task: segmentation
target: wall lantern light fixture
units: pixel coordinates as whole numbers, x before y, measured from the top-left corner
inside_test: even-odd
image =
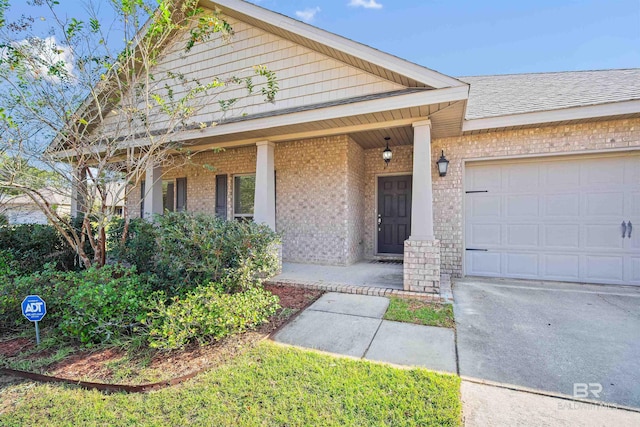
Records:
[[[385,163],[385,169],[391,160],[393,155],[392,151],[389,147],[389,143],[390,137],[388,137],[388,136],[384,138],[386,142],[386,147],[382,154],[383,159]]]
[[[448,169],[449,162],[444,155],[443,149],[442,152],[441,156],[437,162],[436,163],[438,167],[439,175],[442,177],[446,176]]]

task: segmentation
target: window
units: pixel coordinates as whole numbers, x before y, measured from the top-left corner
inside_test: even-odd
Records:
[[[163,211],[174,212],[174,181],[172,180],[170,181],[163,181],[162,184],[163,206]]]
[[[176,178],[176,212],[185,212],[187,209],[187,182],[186,178]]]
[[[184,212],[187,208],[187,191],[186,178],[178,178],[175,180],[162,181],[163,191],[163,207],[165,211],[174,212]]]
[[[234,219],[241,219],[252,220],[254,212],[255,184],[255,175],[240,175],[234,177],[234,186],[233,190],[234,202]]]

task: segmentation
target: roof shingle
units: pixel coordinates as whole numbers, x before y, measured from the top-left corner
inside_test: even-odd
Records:
[[[554,110],[559,109],[633,100],[640,100],[640,69],[617,69],[615,70],[563,72],[463,77],[458,79],[471,85],[466,117],[468,120],[523,113]]]

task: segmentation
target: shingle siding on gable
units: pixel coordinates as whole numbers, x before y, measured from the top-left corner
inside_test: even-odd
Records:
[[[253,95],[247,95],[247,90],[240,86],[230,86],[220,95],[201,99],[205,107],[190,120],[195,123],[217,121],[223,118],[250,115],[373,94],[405,89],[404,86],[383,79],[302,46],[239,21],[231,19],[230,22],[234,30],[232,41],[227,44],[220,36],[204,44],[198,44],[189,52],[185,54],[186,34],[177,39],[164,58],[160,60],[155,78],[163,76],[167,71],[183,74],[187,80],[197,79],[203,84],[217,77],[223,80],[233,76],[243,77],[254,76],[255,89]],[[260,89],[261,78],[255,77],[252,66],[263,65],[276,73],[279,87],[275,104],[266,103]],[[234,107],[222,114],[218,101],[239,98]],[[171,81],[158,81],[158,88],[166,83],[173,87],[177,99],[183,94],[182,87]],[[118,120],[112,114],[106,122],[111,125]],[[158,122],[153,125],[153,129],[163,128],[160,116]]]

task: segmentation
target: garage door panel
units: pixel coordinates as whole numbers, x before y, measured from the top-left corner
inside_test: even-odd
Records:
[[[538,165],[532,164],[525,164],[523,165],[517,165],[506,168],[504,175],[506,182],[505,189],[508,191],[519,191],[523,188],[527,188],[531,191],[537,191],[539,184],[539,177],[540,171]]]
[[[627,202],[626,206],[625,211],[626,216],[633,217],[640,217],[640,191],[635,192],[630,192],[627,198]]]
[[[543,263],[544,267],[543,274],[544,278],[555,280],[560,280],[575,281],[579,280],[580,274],[580,256],[576,254],[575,255],[567,254],[545,254],[543,258]]]
[[[624,192],[622,191],[613,192],[589,193],[584,196],[586,204],[585,209],[585,214],[588,216],[624,216]]]
[[[515,252],[504,254],[505,271],[510,277],[531,278],[536,278],[540,276],[539,265],[539,255],[532,253],[520,253]]]
[[[559,248],[578,249],[580,246],[580,226],[575,224],[560,224],[556,225],[543,225],[544,233],[544,246],[551,248]]]
[[[466,191],[486,190],[491,191],[500,191],[502,188],[502,170],[492,171],[489,169],[475,171],[468,181]]]
[[[545,188],[550,192],[560,191],[578,188],[580,184],[581,171],[580,164],[575,162],[571,163],[563,162],[551,162],[542,166],[544,173],[544,178],[543,180]]]
[[[465,239],[468,248],[487,251],[465,251],[465,273],[472,275],[530,278],[584,282],[640,284],[640,153],[611,155],[498,162],[472,164],[467,166],[465,174],[474,187],[467,190],[487,192],[467,194],[465,201]],[[632,239],[622,237],[622,220],[632,222],[635,228]]]
[[[491,276],[493,277],[501,275],[502,270],[501,267],[501,254],[494,252],[468,251],[467,258],[467,266],[468,270],[473,271],[475,275]]]
[[[623,274],[623,266],[624,256],[585,256],[585,263],[584,267],[587,277],[605,282],[621,281],[624,279]]]
[[[468,228],[468,241],[470,246],[479,246],[484,248],[489,246],[498,247],[501,243],[501,224],[471,224]]]
[[[572,193],[570,194],[552,194],[543,196],[544,204],[544,215],[552,217],[574,217],[580,215],[580,199],[579,194]]]
[[[527,224],[523,225],[513,224],[507,224],[506,227],[507,244],[516,247],[529,247],[534,248],[539,246],[539,225],[535,224]]]
[[[485,217],[492,217],[497,218],[501,217],[502,208],[502,204],[501,197],[497,196],[481,196],[473,199],[469,205],[470,212],[474,218]]]
[[[621,228],[620,224],[608,224],[604,225],[596,224],[586,224],[584,227],[584,234],[586,237],[583,246],[586,250],[593,251],[604,251],[614,249],[620,250],[624,248],[625,241],[622,237]]]
[[[625,181],[625,165],[620,165],[625,161],[619,157],[605,158],[587,160],[582,162],[583,182],[594,191],[601,188],[607,189],[618,186],[622,186]]]
[[[510,218],[539,216],[539,197],[536,193],[532,195],[511,195],[505,196],[506,200],[506,215]]]
[[[632,284],[640,284],[640,256],[630,256],[625,264],[629,266],[628,269],[626,280]]]

